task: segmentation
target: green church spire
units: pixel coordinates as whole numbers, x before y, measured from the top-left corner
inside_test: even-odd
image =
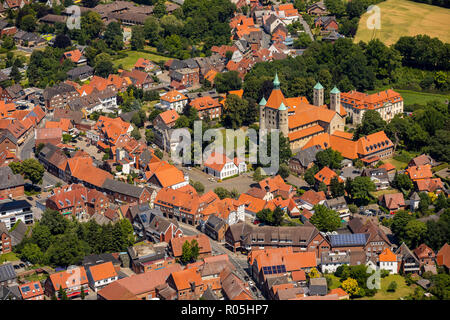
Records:
[[[273,82],[274,88],[275,89],[279,89],[280,87],[280,83],[277,73],[277,71]]]

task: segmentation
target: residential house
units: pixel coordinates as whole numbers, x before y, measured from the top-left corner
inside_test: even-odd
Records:
[[[413,250],[414,254],[416,255],[420,262],[420,266],[421,268],[425,266],[434,266],[435,262],[436,256],[433,250],[425,244],[424,243],[419,246]]]
[[[182,270],[182,267],[178,264],[175,264],[159,270],[152,270],[148,272],[130,276],[116,281],[110,284],[97,292],[98,300],[151,300],[157,297],[156,290],[157,287],[165,284],[168,278],[173,273]]]
[[[430,165],[424,165],[422,166],[411,166],[406,169],[406,173],[410,178],[413,182],[415,182],[426,179],[431,179],[433,176]]]
[[[93,254],[85,256],[82,261],[82,266],[87,270],[91,267],[96,265],[103,264],[108,262],[112,263],[116,272],[120,270],[121,266],[121,262],[118,258],[117,254],[105,253],[101,253],[103,254]]]
[[[19,285],[19,289],[23,300],[44,300],[44,291],[39,281],[33,281],[23,284]]]
[[[280,196],[286,199],[291,198],[296,194],[296,188],[284,182],[283,178],[279,175],[278,175],[264,179],[258,183],[259,188],[271,194],[272,199],[276,197],[276,196]]]
[[[118,276],[116,270],[111,262],[107,262],[95,265],[88,268],[86,273],[89,281],[89,285],[94,292],[96,292],[102,288],[115,281],[118,280]]]
[[[306,251],[315,252],[318,258],[323,251],[329,251],[331,247],[327,239],[310,223],[300,226],[289,227],[255,226],[242,222],[229,226],[225,235],[226,245],[234,251],[239,249],[242,251],[249,251],[253,249],[276,248],[282,248],[289,247],[295,252]]]
[[[24,90],[20,84],[16,84],[9,86],[2,90],[0,97],[0,99],[4,100],[5,103],[15,102],[19,100],[23,100],[25,96],[25,94]]]
[[[344,197],[343,196],[331,199],[327,199],[324,203],[324,205],[333,210],[337,212],[342,220],[347,221],[348,221],[350,216],[350,212]]]
[[[63,130],[61,127],[53,127],[51,128],[36,128],[34,137],[35,141],[35,147],[39,146],[41,144],[51,144],[56,146],[61,143],[62,140]],[[49,123],[48,121],[46,125]]]
[[[225,238],[225,234],[227,227],[227,225],[224,220],[220,218],[215,215],[210,215],[207,220],[204,226],[204,230],[205,234],[212,238],[214,240],[220,242],[224,242]]]
[[[34,217],[33,212],[31,209],[31,204],[24,200],[13,200],[9,201],[5,201],[0,203],[0,223],[4,223],[9,231],[16,222],[21,221],[28,225],[34,223]]]
[[[394,212],[401,209],[405,209],[406,207],[405,201],[403,195],[403,193],[396,193],[392,194],[385,194],[380,196],[379,199],[379,203],[386,208],[391,212]]]
[[[338,23],[335,16],[318,16],[314,21],[314,23],[315,27],[319,27],[322,31],[338,31],[339,27]]]
[[[307,7],[306,12],[310,15],[321,16],[328,15],[329,13],[323,0],[318,2],[314,3]]]
[[[202,234],[198,234],[194,236],[184,236],[180,237],[172,238],[170,242],[170,247],[172,254],[175,258],[180,258],[182,255],[182,247],[186,241],[190,243],[194,240],[196,240],[199,246],[199,254],[198,259],[202,259],[206,257],[211,256],[212,252],[210,240],[206,235]]]
[[[221,219],[228,225],[232,225],[241,221],[245,221],[245,204],[236,199],[226,198],[221,200],[217,200],[210,204],[204,209],[201,212],[203,219],[206,222],[209,216],[213,215]]]
[[[316,158],[316,154],[320,151],[322,151],[321,145],[316,145],[305,149],[301,150],[294,155],[289,161],[289,167],[291,171],[299,175],[303,174],[306,170],[313,166],[314,162]]]
[[[158,189],[162,188],[166,188],[177,189],[189,185],[189,179],[188,175],[174,166],[165,161],[161,161],[159,162],[155,162],[148,165],[149,170],[145,172],[145,178],[149,184]]]
[[[450,267],[450,245],[449,247],[448,243],[445,243],[439,251],[437,252],[436,257],[436,262],[438,266],[443,266],[448,270]]]
[[[314,296],[318,295],[323,296],[327,295],[328,291],[327,282],[326,278],[322,277],[318,277],[320,278],[312,278],[310,279],[309,288],[309,294],[310,296]]]
[[[161,70],[159,66],[147,59],[140,57],[142,58],[138,58],[138,59],[134,66],[134,69],[138,69],[137,70],[149,73],[152,73],[156,75],[161,73]]]
[[[326,197],[324,192],[322,191],[317,192],[313,190],[309,190],[304,193],[304,194],[294,200],[297,202],[298,206],[309,211],[311,211],[315,205],[324,204],[325,200],[326,202]]]
[[[61,57],[61,63],[64,59],[68,59],[70,60],[78,66],[86,65],[87,61],[87,59],[82,53],[79,49],[75,49],[75,50],[64,52],[62,59]]]
[[[219,103],[218,99],[214,99],[208,95],[204,97],[196,98],[190,102],[190,106],[197,109],[199,118],[203,120],[204,119],[212,120],[220,118],[222,113],[222,104]]]
[[[375,185],[377,190],[383,190],[389,188],[389,177],[386,169],[382,168],[365,168],[362,173],[361,176],[369,177],[373,181]]]
[[[160,104],[161,108],[168,110],[175,110],[178,114],[182,114],[184,109],[188,102],[188,98],[183,94],[176,90],[171,90],[165,94],[160,97]]]
[[[7,227],[5,223],[4,222],[0,222],[0,255],[12,252],[12,240]]]
[[[416,255],[409,249],[407,245],[403,242],[395,252],[395,255],[397,255],[399,263],[399,270],[401,270],[404,274],[410,272],[415,273],[419,273],[420,271],[420,262]]]
[[[430,178],[428,179],[423,179],[415,181],[414,182],[416,186],[416,190],[420,193],[421,192],[428,192],[439,193],[443,191],[444,191],[444,186],[442,180],[439,178]]]
[[[89,288],[88,287],[89,283],[86,272],[84,267],[71,267],[64,271],[58,272],[50,275],[45,282],[44,286],[46,295],[50,297],[54,295],[59,299],[62,299],[58,291],[62,288],[66,293],[68,298],[74,298],[80,296],[82,289],[88,295]]]
[[[77,90],[73,86],[63,82],[52,87],[48,87],[44,90],[43,95],[45,103],[46,110],[52,111],[57,108],[62,108],[66,106],[69,102],[80,96]]]
[[[229,269],[225,269],[220,273],[220,277],[222,285],[222,290],[226,299],[231,300],[253,300],[252,295],[249,289],[247,284],[242,281],[238,275],[234,272]]]
[[[181,237],[183,234],[182,230],[179,227],[178,222],[164,218],[162,213],[159,208],[154,208],[154,209],[146,211],[137,215],[136,215],[138,224],[137,229],[138,234],[143,237],[156,243],[161,242],[165,242],[169,243],[171,239],[177,237]]]
[[[233,160],[229,159],[225,154],[216,152],[212,152],[209,156],[204,163],[204,171],[209,174],[220,179],[224,179],[238,175],[246,171],[246,166],[245,162],[236,158]]]
[[[398,260],[397,255],[392,252],[389,248],[385,248],[379,255],[378,258],[380,270],[385,270],[389,271],[390,274],[397,274],[398,272]]]
[[[0,198],[8,198],[13,199],[19,197],[24,196],[24,188],[25,182],[23,178],[20,174],[14,174],[9,166],[4,167],[0,167]]]
[[[0,266],[0,288],[5,287],[10,287],[15,284],[17,284],[17,276],[12,264],[10,263],[5,263],[1,265]]]
[[[369,218],[364,224],[360,218],[353,218],[349,220],[348,225],[349,228],[354,235],[359,233],[355,240],[358,244],[359,247],[362,244],[368,258],[371,259],[378,256],[384,249],[393,247],[391,242],[384,231],[371,220]],[[343,239],[343,243],[349,240],[352,241],[351,236],[347,239],[348,235],[340,235]],[[341,249],[346,246],[341,245]]]
[[[430,156],[426,154],[422,154],[422,155],[416,157],[412,159],[411,160],[408,164],[408,167],[412,167],[416,166],[416,167],[429,165],[430,166],[432,167],[436,165],[436,161]]]
[[[199,72],[188,68],[181,68],[183,69],[174,70],[170,70],[169,74],[171,81],[171,82],[170,86],[175,89],[178,90],[182,88],[187,88],[199,85]]]
[[[326,186],[328,191],[326,192],[330,193],[331,180],[334,178],[337,178],[339,183],[344,183],[343,179],[339,177],[336,173],[336,172],[325,166],[314,176],[315,180],[315,186],[318,190],[319,188],[321,183],[324,183]]]
[[[83,65],[85,66],[79,66],[75,68],[68,71],[67,74],[69,79],[73,81],[77,81],[77,80],[81,81],[85,81],[93,77],[94,73],[94,69],[87,65]]]
[[[152,194],[147,188],[138,187],[127,183],[107,178],[104,182],[101,187],[107,194],[111,202],[115,201],[123,203],[130,203],[137,202],[140,204],[147,202],[150,202]]]
[[[196,267],[174,272],[170,275],[167,281],[169,285],[176,291],[177,299],[180,300],[194,300],[198,299],[202,295],[206,288],[202,279],[200,273]]]
[[[327,252],[322,252],[321,257],[320,265],[322,274],[323,273],[332,273],[336,272],[337,268],[343,265],[350,265],[350,252],[335,252],[325,251]]]
[[[150,90],[153,85],[154,81],[152,77],[147,73],[136,69],[134,69],[130,71],[124,71],[120,74],[122,78],[123,77],[126,77],[130,78],[134,86],[145,91]]]

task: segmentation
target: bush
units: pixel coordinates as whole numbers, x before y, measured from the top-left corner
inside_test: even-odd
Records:
[[[352,204],[351,204],[349,205],[348,206],[348,207],[351,213],[356,213],[358,211],[358,207],[356,205]]]
[[[392,281],[389,285],[387,289],[388,292],[395,292],[397,288],[397,283],[394,281]]]

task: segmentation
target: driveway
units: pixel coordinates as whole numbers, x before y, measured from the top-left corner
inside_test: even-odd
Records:
[[[35,157],[34,156],[33,147],[34,149],[35,143],[34,134],[30,134],[30,135],[24,143],[19,149],[20,159],[23,160],[31,158]]]
[[[86,137],[80,137],[76,139],[79,140],[75,143],[70,142],[69,144],[74,145],[74,146],[79,148],[79,150],[82,150],[88,153],[89,155],[97,160],[102,161],[102,158],[104,154],[103,152],[98,153],[99,148],[98,150],[97,146],[90,144],[90,142],[85,141]]]

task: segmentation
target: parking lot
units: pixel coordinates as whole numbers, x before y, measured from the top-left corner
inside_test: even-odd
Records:
[[[77,138],[77,142],[75,143],[71,142],[69,144],[74,146],[86,152],[97,160],[102,161],[102,158],[104,154],[103,152],[98,153],[99,149],[98,150],[97,146],[91,144],[89,140],[85,137],[79,137]]]
[[[184,172],[185,172],[189,175],[190,179],[196,182],[198,181],[202,183],[205,188],[205,193],[218,187],[222,187],[230,191],[236,189],[240,193],[244,193],[250,189],[252,184],[256,184],[255,183],[252,178],[252,173],[247,172],[237,177],[229,179],[219,182],[213,176],[206,173],[197,168],[193,168],[189,171],[188,168],[179,168]]]

